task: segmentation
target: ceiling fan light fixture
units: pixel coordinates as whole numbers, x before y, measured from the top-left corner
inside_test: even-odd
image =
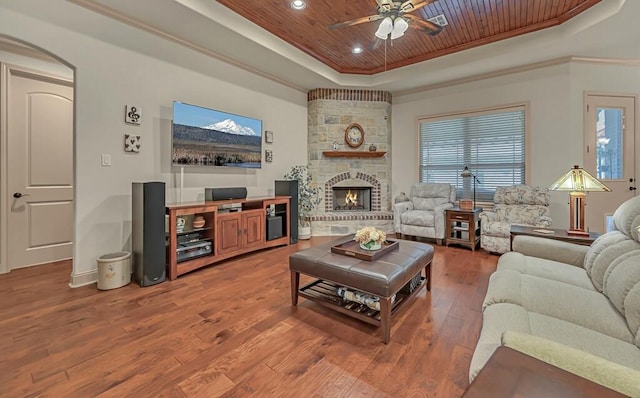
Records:
[[[391,33],[394,27],[393,24],[393,20],[389,17],[385,17],[382,21],[379,26],[376,32],[375,31],[375,36],[382,40],[386,40],[387,36]]]
[[[305,7],[306,9],[306,2],[303,0],[292,0],[290,4],[291,8],[295,9],[296,10],[303,10]]]
[[[395,19],[393,24],[393,28],[391,32],[391,39],[393,40],[400,37],[404,35],[404,34],[408,28],[408,24],[404,18],[399,17]]]

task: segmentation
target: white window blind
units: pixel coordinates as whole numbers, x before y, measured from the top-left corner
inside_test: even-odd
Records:
[[[457,189],[457,198],[473,198],[473,178],[464,178],[459,176],[466,165],[481,183],[476,182],[476,200],[492,202],[496,187],[525,183],[525,105],[475,113],[467,113],[435,118],[419,119],[420,139],[420,182],[437,182],[453,184]]]

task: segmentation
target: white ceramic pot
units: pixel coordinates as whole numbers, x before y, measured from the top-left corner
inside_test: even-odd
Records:
[[[176,231],[178,232],[182,232],[184,229],[186,221],[184,218],[180,217],[179,216],[176,220],[177,225],[176,226]]]
[[[362,243],[360,243],[360,247],[365,250],[370,250],[372,251],[381,249],[381,244],[379,243],[375,243],[369,247],[366,246]]]
[[[310,239],[311,237],[311,226],[299,226],[298,237],[299,239],[303,240]]]

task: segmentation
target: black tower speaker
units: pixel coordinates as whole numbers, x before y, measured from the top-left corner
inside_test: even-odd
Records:
[[[142,287],[149,286],[165,281],[166,277],[165,219],[165,182],[149,182],[143,183],[133,182],[132,187],[132,243],[134,267],[134,278]]]
[[[289,208],[290,214],[290,219],[286,221],[286,209],[280,209],[280,212],[277,204],[276,208],[276,216],[283,216],[283,228],[288,229],[288,233],[290,238],[290,243],[298,243],[298,180],[275,180],[275,195],[290,196],[290,204]]]

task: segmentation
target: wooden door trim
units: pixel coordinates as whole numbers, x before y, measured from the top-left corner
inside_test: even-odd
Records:
[[[8,66],[4,63],[0,62],[0,119],[3,123],[0,123],[0,213],[0,274],[10,272],[7,261],[8,257],[7,252],[7,221],[8,217],[7,200],[8,172],[7,173],[8,161],[7,137],[8,133],[7,120],[7,100],[8,90],[5,89],[8,81]]]
[[[638,94],[601,91],[583,91],[583,130],[582,134],[583,140],[583,168],[586,164],[587,154],[587,144],[586,139],[588,134],[587,127],[589,120],[587,109],[589,96],[625,98],[632,99],[634,103],[633,107],[634,107],[635,118],[634,123],[635,153],[637,156],[633,158],[634,164],[634,172],[636,179],[640,176],[640,162],[636,158],[640,152],[640,120]],[[634,196],[638,195],[638,191],[636,189]]]

